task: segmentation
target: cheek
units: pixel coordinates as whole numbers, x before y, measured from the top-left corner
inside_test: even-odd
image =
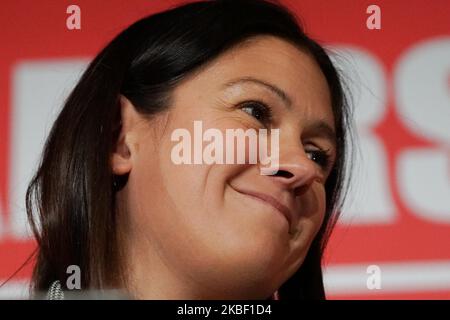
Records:
[[[149,227],[158,234],[167,229],[183,231],[172,235],[172,239],[179,238],[180,243],[185,243],[188,237],[195,238],[199,241],[205,241],[209,234],[219,223],[218,219],[223,198],[223,191],[225,178],[222,165],[214,164],[210,165],[204,164],[176,164],[171,157],[172,147],[178,143],[171,140],[170,135],[171,131],[169,129],[167,134],[160,140],[157,150],[141,150],[145,153],[139,161],[137,176],[140,196],[137,200],[143,203],[142,216],[146,214],[151,216],[152,221],[148,222],[156,225]],[[165,241],[161,235],[160,240]]]
[[[181,121],[177,118],[173,119],[158,147],[158,168],[160,172],[155,173],[161,175],[162,187],[178,208],[177,212],[189,214],[194,220],[196,216],[202,217],[206,216],[210,219],[216,219],[219,215],[218,211],[223,209],[224,195],[227,181],[246,168],[246,165],[234,165],[214,163],[208,165],[203,154],[207,154],[207,148],[214,144],[210,141],[202,141],[203,135],[208,129],[216,129],[222,133],[222,138],[226,136],[226,129],[238,127],[235,121],[220,118],[217,114],[202,119],[202,126],[201,133],[196,134],[193,128],[193,119],[185,119]],[[190,134],[190,155],[183,159],[188,160],[191,164],[177,163],[184,152],[179,152],[181,147],[184,151],[186,145],[181,144],[187,139],[180,139],[172,141],[171,136],[173,131],[180,128],[187,129]],[[225,160],[227,143],[224,138],[222,145],[223,155],[222,159]],[[195,163],[196,146],[198,151],[200,163]],[[200,219],[197,224],[202,225],[204,221]],[[178,160],[172,159],[175,155]]]
[[[323,222],[325,216],[326,206],[326,193],[324,185],[317,183],[317,185],[312,187],[313,192],[313,196],[311,198],[311,212],[313,212],[311,219],[313,221],[316,233],[319,230]]]
[[[326,207],[326,193],[323,185],[316,183],[318,184],[312,186],[308,193],[299,198],[300,205],[302,206],[302,212],[300,213],[300,217],[297,229],[298,233],[298,242],[303,246],[308,245],[302,250],[306,250],[314,239],[319,230],[324,222]]]

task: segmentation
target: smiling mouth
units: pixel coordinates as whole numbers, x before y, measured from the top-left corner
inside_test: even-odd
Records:
[[[239,193],[245,195],[269,205],[277,211],[281,213],[287,221],[289,225],[290,228],[291,225],[291,213],[288,207],[287,207],[281,203],[273,197],[269,195],[257,192],[244,190],[239,190],[235,188],[232,187],[232,189]]]

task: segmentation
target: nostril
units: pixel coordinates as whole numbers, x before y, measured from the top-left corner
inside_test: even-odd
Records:
[[[278,170],[276,174],[274,175],[276,176],[286,178],[292,178],[294,176],[291,172],[284,170]]]

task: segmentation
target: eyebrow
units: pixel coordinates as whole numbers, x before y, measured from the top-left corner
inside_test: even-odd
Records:
[[[308,126],[308,130],[309,132],[323,137],[332,142],[333,146],[336,147],[337,145],[337,137],[335,131],[328,123],[323,120],[317,120],[319,121],[315,121]]]
[[[256,78],[250,77],[243,77],[245,78],[241,78],[234,80],[233,80],[225,84],[225,87],[228,87],[243,83],[251,83],[259,85],[264,87],[279,97],[285,104],[289,110],[292,104],[292,100],[287,93],[278,87],[265,81]]]

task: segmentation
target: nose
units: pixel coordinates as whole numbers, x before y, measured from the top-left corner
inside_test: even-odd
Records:
[[[281,184],[287,189],[293,191],[296,196],[306,192],[315,180],[320,179],[321,175],[319,168],[313,161],[309,159],[303,148],[299,146],[295,146],[284,150],[285,151],[280,150],[279,163],[278,170],[273,172],[272,175],[267,176]]]

